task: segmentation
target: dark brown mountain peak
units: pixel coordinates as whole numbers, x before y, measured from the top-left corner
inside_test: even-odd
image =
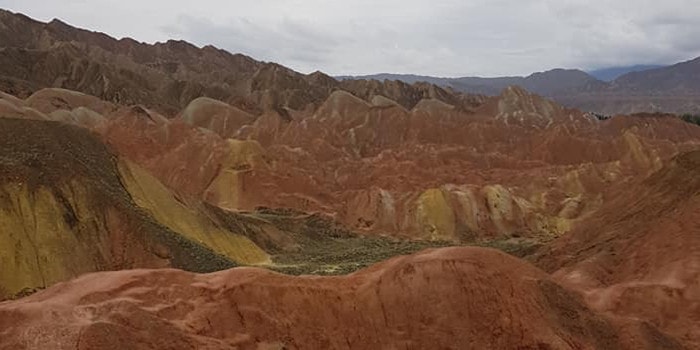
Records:
[[[425,83],[414,83],[413,85],[397,80],[387,80],[382,81],[376,80],[344,80],[338,85],[342,89],[350,92],[366,101],[371,101],[377,95],[385,97],[395,101],[400,105],[409,110],[416,106],[421,100],[433,98],[455,106],[460,105],[458,97],[442,88],[433,84]]]
[[[299,88],[308,85],[308,84],[302,75],[278,64],[274,63],[265,63],[254,75],[252,79],[252,83],[251,87],[253,91],[259,90]]]
[[[174,40],[170,39],[164,43],[156,43],[155,46],[162,46],[166,47],[170,51],[178,53],[184,53],[192,55],[201,55],[200,49],[196,46],[186,41],[182,40]]]
[[[314,72],[309,74],[305,77],[307,81],[311,84],[329,88],[334,87],[338,85],[338,81],[330,76],[324,73],[319,71]]]

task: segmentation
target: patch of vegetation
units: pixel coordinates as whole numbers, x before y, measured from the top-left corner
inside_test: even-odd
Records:
[[[689,123],[694,124],[700,126],[700,115],[696,114],[684,114],[680,116],[681,119]]]
[[[599,113],[593,112],[589,113],[601,121],[610,119],[612,116]]]
[[[408,240],[379,235],[363,235],[352,231],[329,216],[317,213],[310,214],[292,209],[259,207],[254,212],[230,212],[214,206],[207,205],[208,211],[218,224],[230,231],[245,235],[271,255],[273,265],[269,268],[280,273],[295,275],[305,274],[328,275],[340,275],[350,273],[396,256],[412,254],[425,249],[453,246],[478,246],[494,248],[519,257],[523,257],[531,254],[540,246],[535,239],[512,237],[501,237],[491,240],[477,240],[478,234],[464,230],[460,230],[460,243],[446,241]]]
[[[501,239],[482,242],[475,245],[497,249],[519,258],[524,258],[533,254],[543,245],[539,242],[537,240],[524,238],[510,238],[506,237]]]
[[[462,243],[458,243],[447,241],[413,241],[384,237],[363,237],[358,236],[350,238],[335,238],[330,240],[306,242],[298,252],[273,255],[273,261],[277,265],[271,269],[280,272],[295,275],[303,274],[336,275],[348,274],[382,261],[401,255],[409,255],[430,248],[439,248],[453,246],[476,246],[497,249],[520,258],[524,258],[534,253],[542,245],[533,239],[521,238],[501,238],[496,240]]]
[[[223,227],[231,231],[245,235],[270,254],[274,264],[270,269],[283,273],[295,275],[304,274],[334,275],[350,273],[376,263],[398,255],[411,254],[427,248],[451,246],[451,242],[410,241],[378,236],[364,236],[350,230],[330,217],[319,213],[310,214],[291,209],[261,207],[250,213],[232,212],[212,206],[207,206],[211,216]]]
[[[273,256],[273,260],[277,265],[271,269],[280,272],[294,275],[305,274],[334,275],[347,274],[399,255],[408,255],[429,248],[445,247],[455,245],[451,242],[441,241],[415,241],[401,240],[384,237],[354,237],[350,238],[334,238],[317,242],[311,241],[305,242],[298,252],[280,254]]]
[[[31,288],[25,288],[15,294],[11,295],[0,285],[0,302],[13,300],[17,300],[31,295],[45,289],[43,287]]]

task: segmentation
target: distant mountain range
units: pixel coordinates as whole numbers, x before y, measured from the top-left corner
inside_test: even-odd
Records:
[[[564,105],[602,114],[624,114],[640,112],[700,113],[700,57],[695,59],[668,66],[645,66],[639,65],[598,70],[587,73],[581,70],[571,69],[556,69],[535,73],[525,77],[520,76],[487,78],[477,77],[443,78],[426,76],[395,74],[381,74],[361,76],[340,76],[335,78],[342,80],[347,79],[398,80],[411,83],[423,81],[451,88],[459,92],[489,95],[496,95],[509,85],[517,85],[535,93],[551,98]]]
[[[613,67],[605,68],[596,70],[588,71],[588,73],[597,79],[603,81],[610,82],[627,73],[643,71],[652,69],[663,68],[663,65],[632,65],[634,66]]]
[[[496,77],[491,78],[473,77],[446,78],[405,74],[389,74],[385,73],[373,75],[357,76],[339,76],[335,79],[344,80],[356,79],[377,80],[399,80],[407,83],[426,82],[437,85],[446,86],[462,92],[490,95],[497,95],[506,87],[512,85],[518,85],[531,91],[546,95],[552,94],[563,89],[577,88],[588,83],[595,83],[597,79],[585,72],[578,70],[555,69],[546,72],[536,73],[526,77],[518,76]]]
[[[339,80],[363,79],[372,80],[397,80],[412,84],[418,82],[426,82],[438,85],[452,86],[458,90],[460,86],[473,91],[482,89],[481,93],[490,94],[499,93],[504,85],[517,84],[526,87],[530,85],[537,85],[543,88],[542,84],[549,85],[543,82],[554,77],[567,81],[562,84],[575,87],[592,80],[598,80],[604,82],[611,82],[625,74],[667,67],[660,65],[632,65],[634,66],[615,67],[593,70],[586,72],[576,69],[553,69],[548,71],[535,73],[527,77],[517,76],[511,76],[487,78],[477,77],[465,77],[451,78],[427,76],[423,75],[382,73],[369,75],[352,76],[348,75],[334,77]],[[549,86],[544,89],[554,86]]]

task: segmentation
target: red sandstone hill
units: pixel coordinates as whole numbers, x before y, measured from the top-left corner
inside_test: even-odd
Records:
[[[165,349],[374,349],[380,348],[443,349],[673,349],[681,346],[649,324],[599,315],[589,309],[578,296],[561,287],[543,272],[526,263],[498,251],[481,248],[447,248],[396,258],[344,277],[290,277],[254,268],[241,268],[204,275],[197,275],[174,270],[137,270],[87,275],[18,301],[0,303],[0,349]]]
[[[173,266],[173,257],[203,250],[230,262],[256,263],[270,256],[269,267],[280,268],[320,259],[327,269],[366,253],[374,235],[389,234],[412,239],[487,244],[496,242],[521,255],[532,250],[519,246],[524,241],[546,244],[534,258],[554,278],[516,259],[478,250],[436,252],[395,260],[344,278],[292,278],[258,270],[236,270],[203,277],[175,271],[127,272],[87,276],[20,301],[0,304],[3,346],[39,348],[47,344],[101,348],[106,341],[119,347],[163,347],[168,340],[176,347],[276,346],[283,342],[292,347],[343,346],[376,347],[388,341],[418,347],[426,344],[452,346],[466,328],[475,347],[628,348],[678,348],[696,346],[696,248],[694,244],[697,152],[700,128],[668,115],[618,116],[603,122],[516,88],[510,88],[469,112],[435,99],[422,99],[411,111],[387,98],[372,104],[349,93],[337,90],[314,111],[293,112],[287,120],[272,110],[256,118],[235,107],[210,99],[198,99],[173,120],[141,106],[125,107],[65,89],[44,89],[23,100],[7,94],[0,95],[3,115],[66,128],[52,121],[74,124],[94,131],[65,133],[67,146],[51,146],[51,139],[31,137],[32,128],[2,129],[24,137],[3,137],[10,153],[4,152],[7,201],[20,209],[2,209],[0,219],[7,224],[0,239],[17,238],[15,232],[25,232],[29,242],[36,240],[64,262],[68,250],[46,235],[51,222],[62,222],[61,235],[75,234],[84,253],[95,247],[86,230],[111,223],[99,210],[90,215],[80,191],[53,187],[56,181],[37,183],[50,191],[16,192],[16,185],[28,181],[9,171],[17,164],[48,174],[109,168],[84,167],[100,157],[62,158],[73,152],[83,153],[80,140],[102,138],[120,159],[117,170],[102,177],[127,196],[127,213],[169,232],[177,244],[171,249],[146,243],[154,233],[123,230],[100,249],[143,249],[124,265],[108,265],[112,255],[75,255],[95,265],[55,264],[53,258],[19,266],[4,265],[2,286],[23,295],[22,287],[44,287],[84,272],[125,267]],[[314,224],[314,216],[281,217],[276,210],[245,214],[263,205],[324,213],[346,226],[339,230]],[[326,291],[313,297],[349,300],[305,313],[292,312],[311,305],[305,291]],[[347,228],[368,234],[341,249],[332,237]],[[466,296],[467,313],[482,315],[477,323],[456,313],[453,302]],[[421,272],[421,280],[402,277],[397,261]],[[386,319],[411,320],[394,326],[375,323],[383,305]],[[369,292],[383,288],[406,299],[384,299]],[[239,305],[241,316],[231,331],[230,305]],[[441,254],[466,263],[450,269]],[[223,279],[243,282],[229,294]],[[286,295],[260,305],[259,295]],[[49,271],[63,271],[57,279],[42,279]],[[166,289],[179,291],[158,304]],[[267,322],[259,310],[267,315],[289,322]],[[31,243],[18,261],[29,261]],[[399,251],[387,249],[376,256],[387,257]],[[204,199],[210,210],[191,205]],[[100,176],[90,175],[90,183],[103,183]],[[495,291],[511,290],[512,299]],[[425,261],[425,271],[418,267],[414,260]],[[43,316],[48,307],[54,318]],[[483,328],[495,322],[500,328]]]
[[[177,194],[230,210],[253,210],[257,207],[285,207],[310,212],[324,212],[353,229],[368,232],[457,242],[522,237],[545,241],[563,234],[607,202],[610,190],[660,169],[675,153],[699,148],[700,128],[669,116],[657,115],[630,117],[620,116],[603,122],[575,110],[570,110],[518,88],[508,88],[500,96],[483,101],[480,107],[468,112],[434,99],[421,99],[411,111],[383,96],[380,106],[343,91],[333,92],[315,111],[293,112],[288,120],[271,110],[257,118],[231,105],[208,98],[195,99],[177,118],[168,119],[144,107],[121,108],[85,95],[58,89],[40,90],[25,101],[8,96],[1,100],[9,113],[34,118],[61,120],[92,128],[121,155],[144,168]],[[80,104],[100,110],[102,115]]]
[[[616,191],[613,199],[602,207],[596,216],[591,218],[583,225],[544,248],[536,257],[536,263],[549,271],[563,284],[584,292],[587,300],[594,309],[611,314],[646,320],[694,348],[700,347],[700,333],[696,326],[700,320],[700,179],[700,151],[680,154],[667,166],[635,185]]]

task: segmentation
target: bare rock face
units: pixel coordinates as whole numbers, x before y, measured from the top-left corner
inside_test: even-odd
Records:
[[[40,349],[49,346],[56,349],[149,348],[266,349],[369,349],[395,346],[414,348],[479,348],[628,349],[651,348],[672,341],[656,330],[657,338],[644,338],[640,326],[634,322],[605,318],[589,310],[578,297],[555,283],[545,274],[530,265],[498,251],[480,248],[449,248],[396,258],[351,275],[342,277],[291,277],[253,268],[241,268],[205,275],[199,275],[173,270],[137,270],[86,275],[21,300],[0,304],[0,323],[4,348]]]

